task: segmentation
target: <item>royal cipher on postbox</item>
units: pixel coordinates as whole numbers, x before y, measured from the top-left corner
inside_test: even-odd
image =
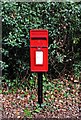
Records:
[[[34,29],[30,30],[30,70],[33,72],[47,72],[48,70],[48,30],[42,29]]]

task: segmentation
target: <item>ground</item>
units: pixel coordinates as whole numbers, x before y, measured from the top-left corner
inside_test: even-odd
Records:
[[[19,89],[15,90],[14,89],[10,91],[3,89],[3,91],[0,95],[0,103],[2,103],[1,106],[2,106],[0,111],[2,112],[2,117],[0,114],[0,118],[1,116],[3,120],[5,117],[6,119],[11,118],[15,118],[13,119],[20,118],[54,118],[62,118],[60,119],[68,118],[81,120],[80,102],[80,84],[77,82],[69,81],[64,79],[63,81],[57,80],[55,80],[51,82],[44,82],[43,85],[43,103],[40,108],[38,103],[38,99],[37,88],[33,88],[28,90],[27,88],[24,90]]]

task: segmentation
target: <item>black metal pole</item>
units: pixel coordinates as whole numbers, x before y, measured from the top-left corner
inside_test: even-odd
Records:
[[[43,97],[42,93],[43,89],[41,88],[43,88],[42,83],[43,79],[42,78],[42,73],[40,71],[38,74],[38,102],[40,105],[40,107],[43,102]]]

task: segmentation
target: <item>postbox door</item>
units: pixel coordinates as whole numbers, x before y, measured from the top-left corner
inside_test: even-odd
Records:
[[[36,48],[31,48],[30,53],[31,51],[31,62],[30,60],[31,64],[30,62],[31,66],[31,71],[34,72],[34,71],[37,72],[47,72],[48,70],[48,48],[42,48],[39,50]]]

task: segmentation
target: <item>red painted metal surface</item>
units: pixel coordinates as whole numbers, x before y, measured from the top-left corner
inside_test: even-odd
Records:
[[[33,29],[35,30],[30,30],[30,70],[33,72],[47,72],[48,70],[48,30],[38,29]]]

